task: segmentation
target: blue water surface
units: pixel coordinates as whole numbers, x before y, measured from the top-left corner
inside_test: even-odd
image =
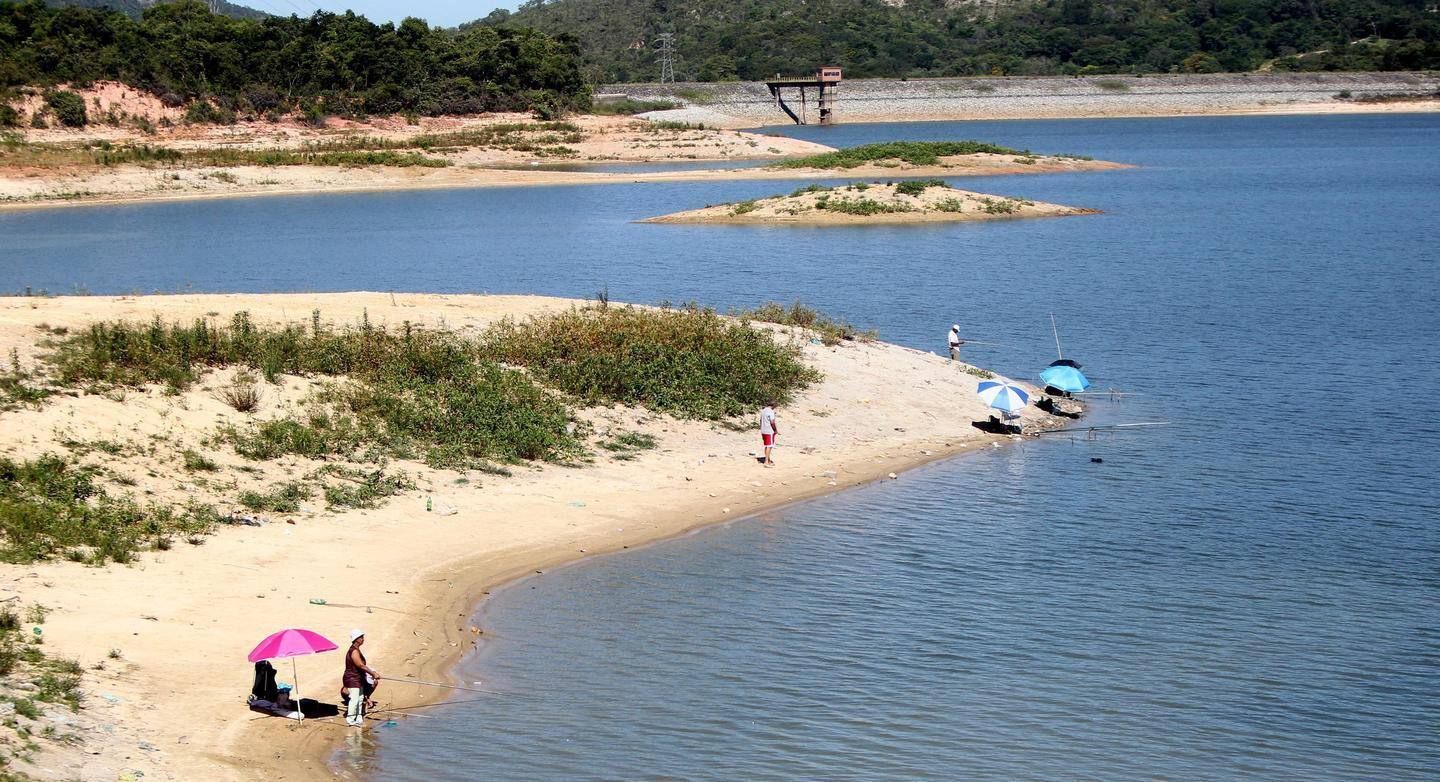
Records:
[[[689,183],[317,196],[0,213],[0,290],[411,290],[525,292],[738,306],[798,297],[916,348],[938,351],[947,326],[1014,348],[970,348],[968,359],[1030,377],[1054,356],[1049,314],[1095,384],[1139,393],[1094,403],[1096,420],[1173,422],[1096,440],[1055,438],[953,460],[902,477],[672,542],[536,577],[496,595],[478,617],[493,640],[457,674],[514,694],[459,702],[356,738],[336,767],[386,780],[738,780],[1436,780],[1440,774],[1440,541],[1434,475],[1440,420],[1428,395],[1440,379],[1440,219],[1440,115],[1391,115],[938,123],[785,129],[826,143],[963,138],[1134,163],[1132,171],[951,180],[968,189],[1102,209],[1101,216],[959,225],[835,228],[652,225],[629,221],[670,211],[780,192],[806,182]]]

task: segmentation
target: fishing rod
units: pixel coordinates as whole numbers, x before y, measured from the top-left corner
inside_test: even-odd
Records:
[[[1015,346],[1004,343],[974,340],[965,338],[961,338],[961,344],[979,345],[1005,347],[1005,348],[1016,349]]]
[[[1050,434],[1084,432],[1093,432],[1105,430],[1166,425],[1172,423],[1167,421],[1160,422],[1140,422],[1076,427],[1052,430],[1041,430],[1035,434]]]
[[[1063,360],[1063,354],[1058,333],[1058,328],[1054,314],[1051,312],[1050,317],[1052,321],[1052,333],[1053,331],[1057,350],[1057,360]]]
[[[511,693],[475,688],[431,682],[406,678],[389,679],[381,677],[380,681],[404,683],[440,688],[497,695],[510,695]]]

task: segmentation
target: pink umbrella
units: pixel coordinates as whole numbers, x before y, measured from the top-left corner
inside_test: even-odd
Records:
[[[303,722],[303,711],[299,710],[298,672],[293,658],[300,656],[335,650],[338,646],[319,634],[305,629],[289,628],[272,634],[261,641],[247,657],[250,662],[289,657],[292,658],[292,673],[296,681],[294,693],[297,711]]]

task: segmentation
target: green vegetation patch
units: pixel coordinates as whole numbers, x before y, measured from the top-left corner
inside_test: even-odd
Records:
[[[60,557],[99,564],[109,561],[128,562],[147,544],[159,545],[171,535],[196,535],[208,532],[216,519],[212,509],[196,506],[180,512],[165,506],[142,507],[132,499],[112,497],[95,483],[95,470],[49,454],[32,461],[19,461],[0,457],[0,561],[23,563]]]
[[[778,343],[771,334],[723,318],[712,310],[692,306],[656,310],[609,307],[585,309],[524,321],[500,323],[485,338],[487,352],[499,361],[525,367],[550,384],[587,401],[640,405],[681,417],[717,419],[752,411],[769,399],[784,403],[793,393],[820,379],[819,372],[801,363],[797,346]]]
[[[660,99],[654,100],[635,99],[627,97],[613,100],[597,101],[591,107],[592,113],[603,115],[635,115],[655,111],[679,109],[684,105],[678,101]]]
[[[273,382],[280,374],[316,375],[348,378],[316,394],[316,404],[306,415],[281,418],[227,433],[238,454],[265,460],[289,453],[318,459],[329,456],[423,458],[435,465],[459,466],[473,460],[564,459],[580,450],[566,407],[519,371],[502,367],[481,354],[474,343],[451,333],[422,331],[408,326],[396,332],[363,324],[338,330],[323,326],[316,312],[309,329],[298,325],[264,327],[254,324],[246,313],[238,313],[226,327],[200,319],[188,325],[153,320],[149,324],[101,323],[59,342],[51,359],[63,381],[131,386],[158,382],[178,391],[191,385],[203,369],[238,364],[258,370]]]
[[[846,169],[884,161],[898,160],[915,166],[937,165],[943,157],[979,154],[1001,154],[1020,155],[1026,152],[977,141],[951,141],[947,142],[886,142],[846,148],[833,152],[770,163],[769,168],[797,168]]]
[[[879,337],[874,330],[860,330],[852,324],[832,317],[797,300],[789,306],[771,300],[749,310],[732,310],[729,314],[743,320],[764,322],[807,329],[817,332],[823,343],[827,345],[834,345],[843,340],[871,341]]]
[[[859,216],[871,216],[879,214],[913,212],[915,208],[906,203],[884,202],[866,198],[856,199],[832,199],[817,203],[818,208],[834,212]]]
[[[896,193],[912,196],[920,196],[926,189],[933,188],[950,188],[950,185],[942,179],[930,178],[932,179],[912,180],[902,181],[895,186]]]

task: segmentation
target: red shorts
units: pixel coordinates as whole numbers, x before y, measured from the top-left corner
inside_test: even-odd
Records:
[[[762,440],[764,446],[769,447],[774,446],[774,434],[761,434]]]

